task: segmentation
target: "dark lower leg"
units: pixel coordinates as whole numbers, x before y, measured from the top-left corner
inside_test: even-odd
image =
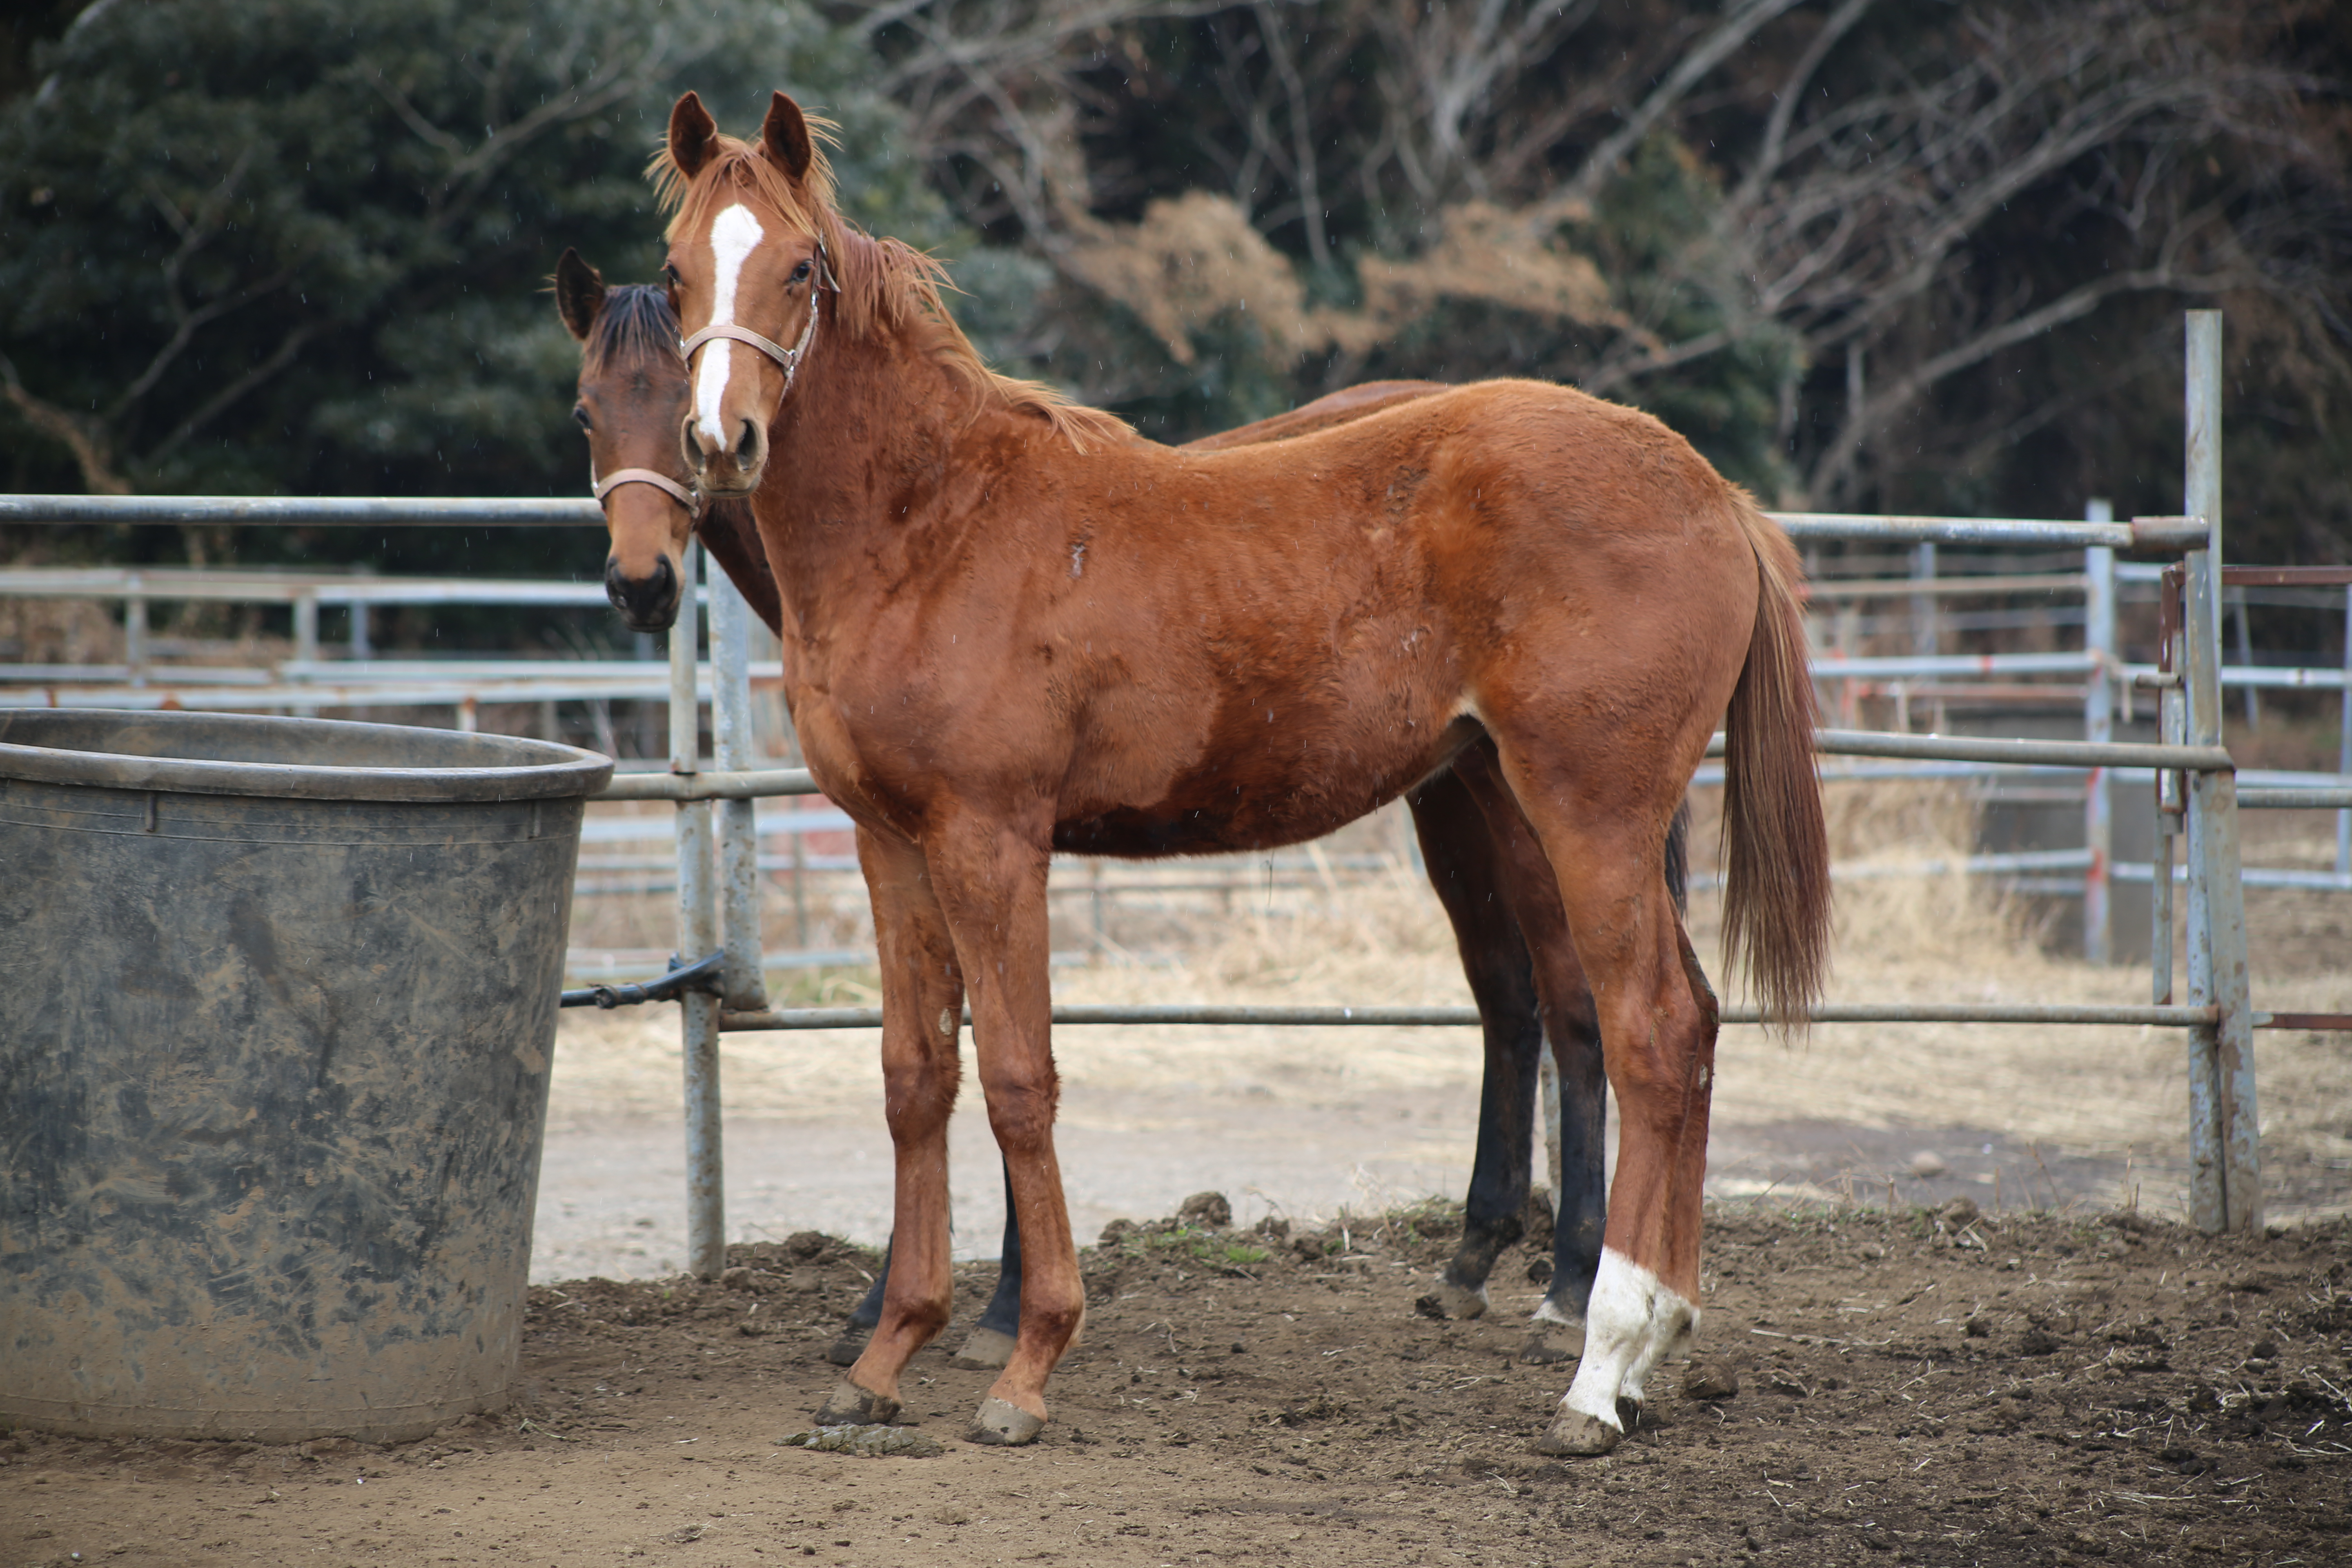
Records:
[[[891,1247],[887,1244],[881,1270],[857,1305],[853,1310],[847,1321],[846,1329],[868,1334],[878,1321],[890,1269]]]
[[[999,1278],[992,1296],[950,1364],[964,1370],[994,1370],[1007,1365],[1016,1344],[1019,1325],[1023,1269],[1019,1230],[1009,1167],[1004,1168],[1005,1215]]]
[[[1018,1331],[1023,1273],[1021,1235],[1014,1206],[1011,1173],[1007,1167],[1003,1173],[1005,1212],[999,1279],[992,1298],[979,1320],[978,1327],[1012,1336]]]
[[[1477,1316],[1486,1309],[1485,1287],[1499,1255],[1521,1237],[1529,1184],[1530,1137],[1536,1074],[1543,1037],[1533,973],[1498,859],[1498,844],[1470,787],[1455,770],[1430,780],[1409,799],[1430,880],[1453,926],[1464,968],[1484,1026],[1485,1058],[1477,1139],[1462,1242],[1424,1307],[1454,1317]],[[1481,768],[1483,758],[1466,756],[1467,767]]]
[[[1474,986],[1486,1024],[1486,1057],[1475,1152],[1461,1245],[1443,1275],[1443,1284],[1481,1298],[1497,1257],[1522,1237],[1530,1185],[1532,1110],[1542,1033],[1535,1016],[1531,973],[1520,954],[1511,985]],[[1465,1303],[1448,1303],[1453,1315],[1465,1315]]]
[[[1568,1021],[1553,1051],[1559,1081],[1561,1193],[1554,1239],[1553,1276],[1538,1316],[1553,1321],[1581,1323],[1601,1254],[1607,1216],[1605,1162],[1607,1084],[1598,1031],[1589,1016]]]
[[[826,1359],[834,1364],[845,1367],[854,1364],[862,1353],[879,1318],[889,1273],[890,1252],[887,1244],[883,1267],[859,1302],[852,1310],[840,1334],[826,1352]]]

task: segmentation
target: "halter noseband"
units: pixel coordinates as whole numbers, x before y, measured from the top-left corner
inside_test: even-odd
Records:
[[[601,505],[611,491],[623,485],[633,483],[647,484],[663,490],[685,507],[690,516],[698,521],[704,503],[697,492],[656,471],[640,468],[623,468],[599,479],[592,473],[592,495]]]
[[[808,316],[799,341],[789,350],[752,330],[730,323],[709,325],[680,342],[680,353],[691,367],[692,356],[698,348],[716,339],[740,341],[761,352],[783,369],[785,384],[778,401],[790,394],[796,377],[797,370],[811,343],[817,326],[821,291],[826,288],[839,293],[822,239],[815,248],[816,269],[811,282]]]

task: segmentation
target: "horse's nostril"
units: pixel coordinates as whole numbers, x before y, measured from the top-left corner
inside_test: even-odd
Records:
[[[758,430],[750,419],[742,421],[740,436],[735,448],[734,458],[740,466],[750,467],[757,457]]]
[[[629,623],[640,629],[658,629],[670,624],[679,597],[677,574],[667,555],[657,557],[653,569],[641,578],[627,577],[616,558],[608,557],[605,582],[609,599]]]

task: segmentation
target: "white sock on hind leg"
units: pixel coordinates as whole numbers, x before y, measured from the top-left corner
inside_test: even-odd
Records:
[[[1587,1309],[1584,1354],[1563,1405],[1622,1430],[1616,1405],[1621,1396],[1639,1402],[1647,1371],[1697,1322],[1698,1310],[1690,1300],[1661,1283],[1654,1272],[1604,1247]]]

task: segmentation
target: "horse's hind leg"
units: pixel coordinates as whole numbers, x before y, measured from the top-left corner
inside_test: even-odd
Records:
[[[964,987],[944,916],[930,893],[919,851],[861,828],[858,851],[874,907],[885,1012],[882,1047],[887,1113],[895,1149],[895,1210],[890,1258],[879,1320],[865,1350],[817,1413],[825,1424],[889,1422],[899,1413],[898,1379],[908,1360],[944,1327],[951,1309],[946,1130],[959,1082],[957,1043]]]
[[[1573,1330],[1580,1352],[1588,1303],[1601,1257],[1607,1203],[1604,1177],[1608,1089],[1602,1045],[1591,993],[1564,928],[1558,889],[1547,864],[1523,880],[1539,888],[1547,907],[1563,924],[1557,941],[1531,910],[1522,918],[1523,928],[1546,933],[1539,949],[1554,960],[1546,969],[1550,993],[1559,999],[1547,1008],[1547,1025],[1560,1085],[1560,1154],[1562,1197],[1555,1229],[1554,1270],[1546,1296],[1534,1313],[1536,1320]],[[1668,891],[1678,913],[1686,908],[1688,808],[1686,800],[1675,811],[1663,861]],[[1511,801],[1511,815],[1532,843],[1532,833]],[[1692,959],[1693,975],[1705,986]]]
[[[1555,717],[1497,737],[1510,790],[1538,836],[1555,875],[1575,953],[1591,985],[1608,1077],[1620,1108],[1621,1142],[1601,1255],[1588,1304],[1585,1349],[1574,1382],[1539,1449],[1555,1454],[1595,1454],[1615,1447],[1638,1415],[1644,1379],[1653,1365],[1693,1331],[1697,1317],[1700,1205],[1716,1031],[1715,1003],[1688,952],[1663,870],[1666,835],[1688,759],[1696,761],[1703,733],[1645,759],[1622,736],[1606,775],[1574,762],[1572,724]]]
[[[1538,1058],[1544,1039],[1532,967],[1503,885],[1494,843],[1470,791],[1450,769],[1408,797],[1431,883],[1449,916],[1484,1031],[1485,1058],[1475,1151],[1462,1242],[1423,1307],[1453,1318],[1475,1318],[1487,1310],[1487,1279],[1499,1255],[1521,1237],[1530,1183],[1530,1131]]]

